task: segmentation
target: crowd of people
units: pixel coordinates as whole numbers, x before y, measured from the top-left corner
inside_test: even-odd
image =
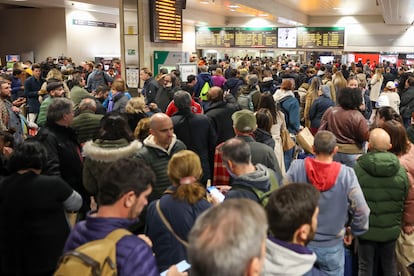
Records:
[[[279,58],[227,57],[220,61],[192,56],[190,61],[198,64],[199,73],[182,80],[179,71],[162,69],[156,75],[148,68],[139,68],[142,87],[137,94],[129,92],[116,59],[106,71],[100,63],[85,62],[78,68],[66,57],[58,67],[49,57],[43,64],[16,63],[13,71],[0,75],[0,275],[51,275],[67,263],[58,261],[80,247],[107,237],[117,229],[128,229],[116,243],[116,269],[119,275],[158,275],[164,271],[170,275],[187,275],[175,265],[184,259],[190,263],[189,275],[410,275],[414,258],[414,128],[414,71],[405,65],[398,67],[390,62],[341,64],[339,60],[328,64],[315,60],[302,64],[283,56]],[[314,136],[312,151],[306,154],[295,138],[306,127]],[[213,185],[224,195],[224,201],[209,191]]]

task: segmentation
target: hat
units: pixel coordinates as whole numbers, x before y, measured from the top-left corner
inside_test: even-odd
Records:
[[[233,116],[232,114],[233,125],[238,131],[243,132],[251,132],[255,130],[257,126],[257,123],[256,118],[253,112],[249,110],[245,109],[233,113]]]
[[[396,87],[394,82],[392,81],[388,81],[386,84],[386,88],[391,89],[395,89]]]
[[[52,82],[48,84],[47,83],[46,89],[48,93],[53,90],[57,89],[61,87],[63,88],[63,83],[61,82]]]

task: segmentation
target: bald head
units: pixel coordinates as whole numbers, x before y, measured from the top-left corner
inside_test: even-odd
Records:
[[[208,101],[214,102],[223,101],[223,91],[220,87],[216,86],[214,86],[210,88],[208,92]]]
[[[391,147],[391,139],[389,135],[384,129],[380,128],[375,128],[370,132],[369,141],[369,148],[370,150],[381,151],[386,151],[390,149]]]
[[[159,125],[164,123],[168,121],[172,122],[170,117],[164,113],[155,113],[150,119],[150,128],[153,129],[157,129],[157,128]]]

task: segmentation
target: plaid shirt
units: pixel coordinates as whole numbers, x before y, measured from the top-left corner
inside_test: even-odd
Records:
[[[222,160],[222,157],[221,148],[224,143],[224,142],[216,146],[215,150],[214,161],[214,167],[213,184],[216,185],[229,185],[230,180],[230,176]]]

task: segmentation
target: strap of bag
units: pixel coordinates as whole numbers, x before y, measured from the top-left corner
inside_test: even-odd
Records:
[[[113,230],[113,231],[109,233],[106,237],[107,238],[115,242],[116,243],[122,238],[127,235],[131,235],[131,232],[125,229],[120,228],[120,229]]]
[[[160,200],[157,200],[156,205],[157,212],[164,224],[167,228],[174,236],[180,243],[186,247],[188,247],[188,242],[187,242],[182,239],[177,235],[168,221],[162,212],[160,206]]]

